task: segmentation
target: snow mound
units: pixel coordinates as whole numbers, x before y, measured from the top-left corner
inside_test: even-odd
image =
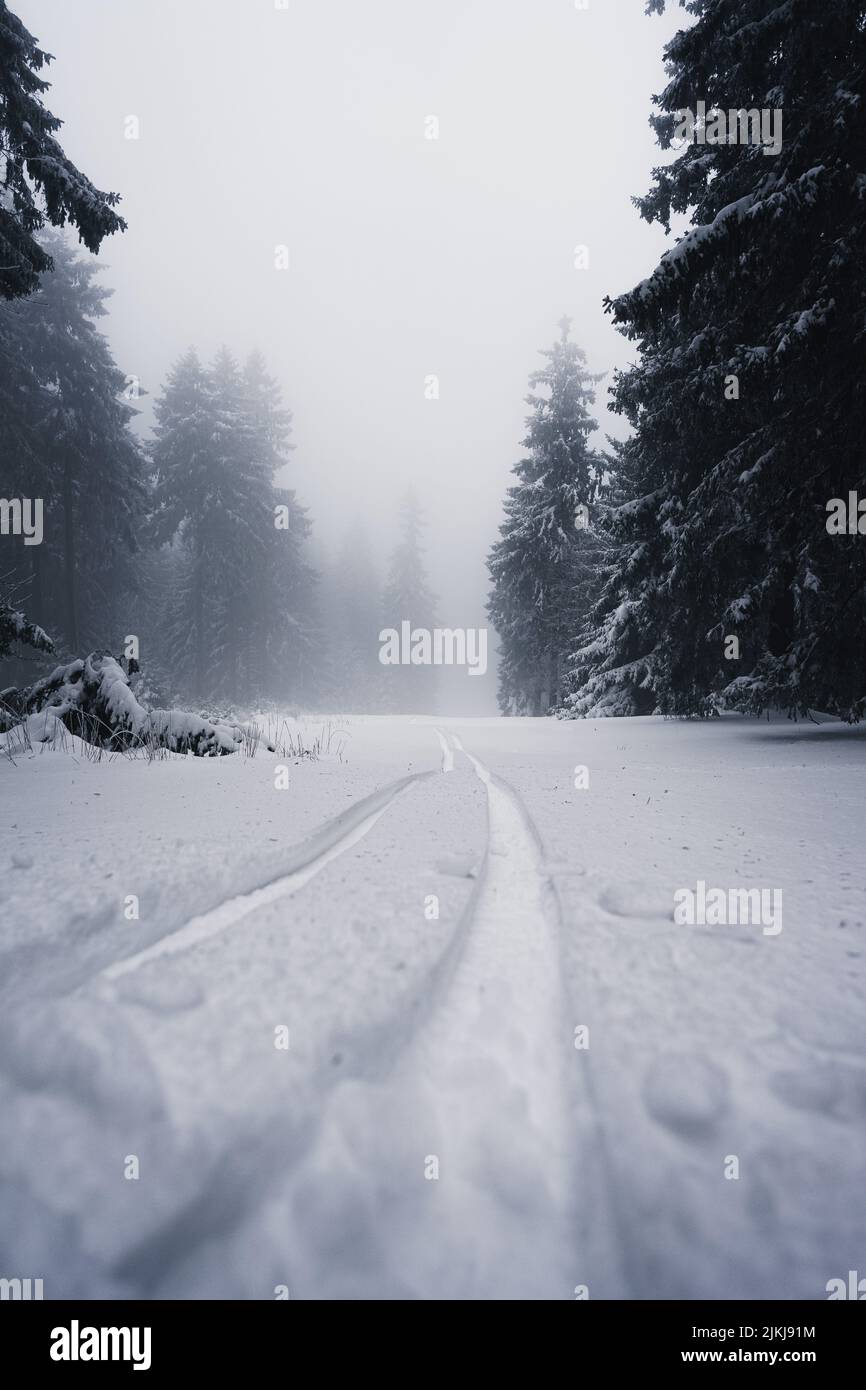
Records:
[[[673,893],[662,886],[647,881],[625,880],[607,887],[599,896],[599,905],[609,914],[621,917],[654,920],[673,919],[674,911]]]
[[[137,1119],[158,1117],[162,1109],[161,1095],[145,1053],[131,1032],[121,1026],[116,1011],[91,1000],[67,999],[9,1010],[0,1037],[0,1072],[24,1090],[56,1093],[76,1101],[97,1114],[124,1115]]]
[[[729,1086],[725,1072],[702,1056],[679,1053],[666,1053],[656,1059],[650,1068],[644,1082],[644,1100],[650,1115],[661,1124],[684,1138],[699,1139],[711,1134],[727,1107]]]

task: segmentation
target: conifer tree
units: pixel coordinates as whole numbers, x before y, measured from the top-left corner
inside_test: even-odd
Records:
[[[527,402],[532,408],[523,445],[528,452],[513,470],[519,482],[508,490],[500,539],[493,547],[487,563],[493,582],[487,610],[500,638],[500,706],[505,713],[545,713],[560,702],[566,659],[588,606],[595,574],[597,544],[590,527],[604,460],[590,447],[589,436],[597,427],[589,412],[599,377],[587,372],[585,353],[569,338],[570,319],[560,320],[560,338],[543,352],[547,364],[532,374]]]
[[[315,627],[313,571],[304,558],[303,544],[310,531],[309,518],[291,489],[278,487],[274,473],[288,461],[291,414],[282,407],[279,386],[267,373],[263,359],[255,353],[242,372],[227,349],[222,349],[210,369],[205,369],[192,349],[173,368],[157,406],[151,453],[156,472],[153,538],[169,547],[173,580],[165,597],[166,663],[182,681],[187,680],[198,697],[218,694],[241,700],[264,694],[287,696],[311,690]]]
[[[44,521],[44,543],[24,549],[16,560],[16,579],[29,578],[31,616],[63,636],[65,648],[76,656],[84,646],[108,646],[121,638],[125,600],[136,590],[135,558],[147,506],[147,491],[142,454],[129,425],[138,412],[129,399],[128,377],[117,367],[105,338],[96,325],[110,292],[94,282],[98,267],[91,258],[83,258],[57,233],[45,236],[54,266],[31,297],[0,308],[0,350],[10,371],[0,413],[0,493],[42,499]]]
[[[316,574],[306,557],[305,546],[312,529],[307,508],[300,503],[295,489],[278,485],[277,474],[288,464],[294,447],[291,441],[292,413],[283,404],[280,384],[268,373],[262,353],[252,352],[243,370],[243,393],[245,408],[253,426],[258,453],[269,479],[271,513],[257,572],[251,575],[254,584],[249,631],[250,685],[275,697],[289,695],[310,697],[316,693],[317,648],[319,636],[315,600]]]
[[[655,171],[654,187],[638,204],[643,217],[669,228],[672,214],[690,213],[692,226],[638,288],[607,303],[615,321],[640,349],[639,364],[616,380],[615,405],[636,430],[627,452],[626,493],[610,524],[621,548],[607,584],[601,630],[577,658],[576,712],[659,710],[670,713],[710,713],[726,703],[754,713],[775,705],[802,714],[812,707],[857,720],[866,708],[866,545],[861,534],[828,534],[828,507],[866,484],[862,453],[866,413],[862,368],[866,321],[864,160],[866,156],[866,17],[862,1],[689,0],[695,24],[677,34],[666,50],[669,79],[652,120],[662,147],[681,149],[672,162]]]
[[[248,697],[251,693],[251,658],[258,603],[270,534],[274,530],[272,453],[265,445],[263,430],[253,418],[241,370],[230,352],[223,347],[214,360],[209,375],[213,424],[206,513],[200,523],[206,546],[214,562],[213,613],[214,688],[232,696]]]
[[[11,10],[0,0],[0,298],[10,299],[31,293],[52,263],[51,248],[36,235],[48,222],[56,227],[73,224],[86,248],[96,254],[104,238],[127,225],[113,209],[120,200],[116,193],[101,193],[69,160],[54,135],[63,122],[46,110],[41,97],[51,86],[40,74],[52,60]]]
[[[207,376],[195,350],[190,348],[171,370],[154,408],[156,421],[150,452],[155,472],[154,505],[151,530],[155,543],[172,545],[171,565],[173,582],[166,597],[166,657],[180,683],[186,682],[200,699],[204,694],[211,661],[210,604],[216,558],[208,545],[205,511],[211,496],[210,466],[213,431],[212,404]]]

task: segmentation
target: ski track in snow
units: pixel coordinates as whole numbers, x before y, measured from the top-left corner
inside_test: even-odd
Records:
[[[441,1182],[449,1208],[451,1240],[459,1247],[472,1235],[479,1295],[485,1289],[526,1296],[569,1295],[574,1268],[568,1224],[563,1218],[571,1203],[570,1127],[565,1062],[568,1040],[553,897],[541,869],[540,845],[519,800],[452,736],[455,748],[467,757],[487,793],[489,823],[487,857],[462,953],[426,1036],[420,1040],[419,1071],[442,1135]],[[479,1200],[482,1213],[488,1208],[488,1220],[476,1224],[472,1209]]]
[[[372,794],[320,828],[307,843],[307,857],[292,871],[255,890],[228,898],[209,911],[191,919],[178,929],[136,954],[111,963],[100,972],[101,979],[114,981],[155,960],[187,950],[235,925],[260,908],[296,893],[330,863],[362,840],[384,814],[398,796],[419,780],[435,774],[416,773]],[[371,808],[359,819],[359,815],[366,806]]]
[[[487,790],[489,842],[476,893],[456,934],[450,965],[432,980],[423,1018],[386,1077],[374,1085],[354,1079],[334,1090],[301,1169],[289,1176],[289,1222],[304,1297],[400,1296],[414,1298],[569,1298],[592,1266],[599,1241],[611,1248],[603,1182],[598,1182],[597,1127],[585,1094],[575,1097],[568,1071],[573,1052],[560,960],[558,911],[535,829],[518,796],[450,735],[452,748],[464,754]],[[336,1212],[352,1213],[351,1230],[338,1265],[322,1256],[319,1228],[307,1232],[305,1198],[324,1173]],[[425,1165],[436,1159],[437,1179],[426,1180]]]
[[[443,773],[451,773],[454,769],[454,761],[453,752],[442,732],[437,728],[435,733],[442,749],[443,756],[442,761],[442,769]]]

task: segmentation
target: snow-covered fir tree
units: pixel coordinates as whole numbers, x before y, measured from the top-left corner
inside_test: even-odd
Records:
[[[260,592],[267,564],[268,543],[274,526],[273,501],[273,458],[270,446],[250,412],[248,395],[239,366],[227,348],[220,349],[209,373],[213,429],[206,501],[207,514],[202,528],[206,546],[215,563],[212,596],[212,689],[230,696],[247,698],[251,693],[251,668]]]
[[[136,414],[127,378],[115,363],[105,336],[96,328],[111,292],[96,283],[97,262],[81,255],[58,233],[43,235],[54,266],[32,296],[0,306],[0,352],[4,365],[0,405],[0,495],[40,498],[43,509],[44,542],[7,553],[17,582],[27,581],[27,610],[34,620],[49,628],[63,647],[76,656],[84,646],[109,646],[124,637],[127,602],[138,586],[135,563],[148,502],[144,460],[130,425]]]
[[[51,85],[40,75],[52,60],[7,5],[0,0],[0,298],[10,299],[31,293],[39,283],[39,276],[52,267],[52,247],[36,235],[47,222],[59,228],[67,224],[75,226],[84,245],[96,254],[104,238],[127,225],[114,210],[120,195],[98,191],[67,157],[54,135],[63,123],[46,108],[41,98]]]
[[[268,373],[262,353],[252,352],[243,369],[243,406],[253,424],[257,449],[271,480],[271,517],[247,630],[250,638],[248,657],[251,687],[275,698],[292,696],[309,702],[318,693],[321,639],[316,601],[317,574],[307,558],[306,542],[312,530],[307,508],[300,503],[295,489],[278,485],[277,474],[286,467],[295,446],[291,443],[292,413],[283,404],[280,384]]]
[[[708,713],[724,702],[755,713],[773,705],[801,712],[814,708],[856,720],[866,709],[866,544],[861,534],[828,534],[828,504],[866,489],[863,449],[866,409],[862,378],[866,307],[864,160],[866,156],[866,11],[861,0],[837,0],[817,6],[806,0],[695,0],[687,5],[697,22],[673,38],[666,51],[669,79],[652,120],[662,147],[681,150],[638,204],[643,217],[669,228],[672,214],[691,213],[691,228],[638,288],[608,303],[615,321],[640,349],[640,362],[615,382],[615,406],[634,427],[610,529],[620,546],[598,615],[602,628],[577,656],[572,711]]]
[[[172,547],[165,563],[171,568],[171,582],[156,613],[158,626],[164,629],[164,653],[177,681],[200,698],[205,694],[210,663],[210,588],[214,558],[208,543],[204,509],[209,495],[209,472],[213,424],[207,375],[194,349],[190,348],[170,371],[154,407],[156,424],[149,449],[155,473],[152,531],[155,542]]]
[[[656,696],[645,682],[646,670],[642,660],[647,638],[642,625],[643,607],[627,597],[628,588],[663,540],[649,508],[634,502],[639,465],[639,443],[633,438],[626,441],[612,441],[613,457],[596,505],[596,535],[599,545],[600,568],[596,578],[594,598],[580,631],[575,632],[574,648],[567,665],[562,713],[570,715],[621,716],[651,713]],[[626,528],[631,536],[642,535],[642,545],[630,545],[622,539]]]
[[[598,541],[593,530],[593,513],[605,460],[590,446],[589,437],[598,426],[589,413],[594,399],[594,383],[602,378],[587,371],[585,354],[570,338],[570,319],[560,320],[560,336],[552,348],[542,351],[547,363],[531,375],[527,403],[532,407],[523,444],[528,453],[512,469],[519,482],[507,491],[504,521],[487,562],[493,583],[487,610],[500,639],[499,702],[503,713],[544,714],[560,702],[566,659],[591,604],[598,565]]]
[[[252,356],[242,372],[227,348],[220,351],[210,369],[205,369],[192,349],[174,367],[156,404],[156,423],[151,452],[156,473],[153,530],[155,541],[168,545],[172,580],[165,597],[164,624],[167,663],[182,683],[186,680],[197,696],[216,695],[245,700],[257,695],[295,697],[312,689],[315,629],[313,593],[315,577],[302,552],[311,525],[293,490],[277,486],[275,475],[288,459],[291,415],[282,405],[280,390],[257,353]]]

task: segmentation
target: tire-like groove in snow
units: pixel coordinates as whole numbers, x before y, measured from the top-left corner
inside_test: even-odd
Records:
[[[208,911],[194,917],[178,928],[139,952],[109,964],[100,973],[103,979],[113,981],[154,960],[189,949],[231,927],[261,907],[294,894],[331,862],[364,838],[399,795],[420,780],[440,774],[425,772],[410,775],[364,798],[325,824],[296,850],[294,866],[288,872],[249,892],[229,897]]]

